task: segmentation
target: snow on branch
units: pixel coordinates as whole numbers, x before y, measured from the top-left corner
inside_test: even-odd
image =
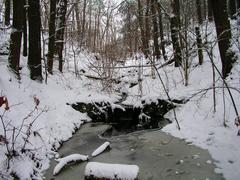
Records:
[[[88,156],[83,155],[79,154],[74,154],[70,155],[60,159],[58,159],[59,163],[55,166],[53,173],[53,175],[57,175],[62,169],[64,166],[71,162],[75,162],[84,161],[88,160]]]
[[[139,167],[136,165],[115,164],[104,163],[94,162],[90,162],[86,165],[85,172],[85,178],[88,179],[109,179],[128,180],[136,180],[139,172]]]
[[[100,154],[106,150],[110,148],[110,143],[108,142],[103,143],[101,146],[100,146],[93,152],[91,156],[94,157]]]

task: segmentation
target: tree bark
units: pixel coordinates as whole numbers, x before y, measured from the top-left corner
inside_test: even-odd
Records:
[[[237,10],[239,10],[240,8],[240,0],[236,0]]]
[[[5,8],[4,21],[6,22],[4,22],[6,26],[9,26],[10,24],[10,19],[11,5],[11,0],[5,0]]]
[[[231,45],[231,32],[230,23],[228,19],[227,8],[227,0],[220,0],[222,1],[215,0],[211,0],[212,2],[213,12],[216,28],[218,40],[218,44],[221,58],[222,66],[222,74],[225,79],[227,76],[231,71],[233,64],[235,61],[236,60],[234,56],[235,56],[234,52],[233,52],[229,49]]]
[[[27,42],[28,40],[27,35],[28,37],[27,28],[27,9],[28,8],[24,7],[23,12],[23,56],[26,57],[27,57],[28,53],[27,44],[28,46]],[[24,0],[24,5],[28,5],[26,3],[26,0]]]
[[[28,16],[29,22],[29,49],[28,64],[30,71],[30,78],[33,80],[37,80],[41,82],[43,78],[42,77],[42,73],[41,54],[41,27],[40,8],[40,1],[38,0],[28,0],[29,6]]]
[[[173,0],[171,6],[172,4],[172,15],[170,20],[171,22],[171,35],[173,46],[174,59],[175,63],[175,67],[178,67],[182,65],[182,55],[179,40],[179,36],[180,18],[180,13],[179,0]]]
[[[80,14],[78,4],[75,4],[75,10],[76,18],[77,28],[78,42],[80,42],[81,35],[81,31],[80,18]]]
[[[196,35],[196,39],[197,43],[198,51],[199,65],[202,65],[203,63],[203,53],[202,49],[203,45],[202,44],[202,40],[200,32],[200,29],[197,25],[195,28]]]
[[[142,1],[138,0],[138,18],[139,24],[141,35],[142,47],[141,47],[144,54],[146,58],[148,57],[149,53],[148,42],[146,41],[144,29],[143,19],[142,6],[141,2]]]
[[[208,19],[210,22],[213,21],[213,15],[212,4],[212,0],[208,0]]]
[[[201,6],[201,2],[200,0],[196,0],[196,2],[197,16],[198,22],[195,28],[196,38],[198,50],[199,65],[202,65],[203,63],[203,53],[202,49],[203,47],[201,35],[200,31],[200,27],[203,22],[202,15]]]
[[[202,10],[201,5],[201,0],[196,0],[196,5],[197,13],[198,23],[201,24],[203,23],[202,15],[202,11],[200,10]]]
[[[162,12],[160,2],[159,2],[156,0],[155,1],[155,2],[157,5],[158,14],[159,26],[159,30],[161,42],[160,47],[161,45],[162,54],[165,61],[167,60],[166,51],[165,52],[165,47],[164,42],[165,44],[164,34],[163,27],[162,16]]]
[[[59,4],[58,15],[58,19],[59,17],[58,23],[56,37],[56,43],[57,51],[59,59],[59,71],[62,72],[63,68],[63,56],[64,40],[65,25],[66,17],[65,19],[67,8],[67,0],[59,0]]]
[[[150,24],[151,20],[150,22],[151,18],[149,16],[151,15],[149,14],[150,8],[150,0],[147,0],[146,3],[145,17],[143,18],[145,21],[144,37],[147,44],[146,43],[146,48],[150,49],[149,48],[148,42],[150,41],[151,36],[150,32],[151,32]],[[144,24],[143,25],[144,27]]]
[[[19,71],[20,55],[21,45],[23,26],[23,13],[24,1],[22,0],[13,0],[13,25],[11,34],[10,39],[10,53],[8,58],[9,66],[17,75],[19,75]]]
[[[86,0],[84,0],[83,4],[83,8],[82,23],[81,38],[80,42],[80,46],[81,46],[86,43],[84,41],[85,37],[85,32],[86,18],[86,8],[87,4]]]
[[[231,18],[232,19],[233,19],[235,14],[236,14],[236,1],[234,0],[230,0],[228,1],[229,3],[229,14]]]
[[[154,48],[154,55],[158,61],[159,58],[160,60],[160,53],[158,41],[158,37],[159,33],[158,28],[157,18],[156,7],[155,0],[151,0],[151,12],[152,18],[153,28],[153,32]]]
[[[54,73],[52,72],[53,66],[54,51],[55,47],[55,33],[56,29],[55,27],[56,11],[56,0],[50,0],[50,12],[49,29],[49,35],[48,52],[48,57],[47,64],[48,68],[47,68],[49,73],[52,74]]]

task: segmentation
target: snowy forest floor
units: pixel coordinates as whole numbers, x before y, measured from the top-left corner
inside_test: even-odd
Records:
[[[56,151],[60,146],[63,141],[67,141],[80,126],[85,121],[90,121],[89,117],[85,114],[76,111],[67,103],[84,102],[92,102],[103,101],[110,102],[114,107],[114,102],[118,101],[123,93],[127,94],[126,100],[122,103],[135,105],[140,104],[141,100],[150,101],[154,101],[159,98],[162,99],[168,99],[158,78],[151,78],[151,68],[147,67],[141,69],[137,68],[119,69],[112,71],[112,78],[120,80],[119,84],[111,83],[111,88],[107,88],[107,92],[102,90],[106,88],[106,82],[94,79],[89,79],[90,76],[97,76],[102,70],[100,61],[95,60],[94,56],[84,51],[77,55],[76,59],[78,64],[78,68],[82,72],[77,78],[74,73],[74,57],[72,53],[66,54],[66,59],[64,73],[59,73],[55,68],[52,76],[48,76],[47,84],[33,81],[29,79],[29,72],[27,66],[27,59],[21,56],[21,80],[17,80],[13,73],[9,72],[7,65],[7,56],[0,56],[0,87],[1,95],[7,96],[10,106],[10,110],[6,112],[1,108],[0,113],[4,117],[3,121],[10,129],[6,135],[10,141],[13,135],[12,127],[16,127],[15,132],[22,128],[16,140],[14,146],[16,151],[20,152],[24,144],[26,138],[29,125],[32,124],[28,143],[25,145],[26,153],[20,153],[10,161],[9,169],[7,170],[6,146],[3,142],[0,146],[0,172],[2,177],[8,179],[10,173],[14,173],[23,179],[38,179],[43,177],[43,172],[49,167],[50,159],[56,155]],[[238,128],[233,124],[236,117],[232,103],[226,90],[223,92],[222,85],[222,81],[218,75],[216,75],[216,97],[217,101],[216,112],[213,112],[212,71],[211,63],[206,53],[204,53],[204,65],[197,66],[197,55],[192,60],[189,77],[189,85],[184,87],[183,73],[180,68],[175,68],[173,64],[164,67],[158,70],[169,92],[172,99],[190,99],[187,103],[176,108],[177,117],[181,127],[180,132],[177,128],[173,116],[173,111],[171,111],[165,116],[171,119],[173,123],[163,128],[163,131],[175,136],[183,139],[195,145],[208,150],[211,156],[216,162],[216,173],[223,173],[224,178],[231,180],[239,179],[240,155],[240,137],[237,136]],[[232,93],[238,109],[240,109],[240,95],[239,91],[240,87],[240,75],[239,50],[236,45],[235,49],[238,54],[238,60],[227,80],[228,85],[232,88]],[[140,55],[135,55],[137,56],[126,61],[124,65],[116,65],[119,66],[146,65],[149,61],[145,59]],[[216,45],[213,52],[216,65],[221,69],[221,65],[217,46]],[[34,110],[34,97],[37,97],[40,101],[38,108]],[[8,38],[8,34],[2,33],[0,38],[4,40]],[[138,83],[139,71],[142,79],[141,84]],[[225,118],[228,127],[224,127],[223,122]],[[137,83],[137,85],[130,88],[130,83]],[[225,94],[225,107],[223,103],[223,93]],[[1,125],[0,134],[5,134]],[[171,50],[167,56],[171,57]],[[215,38],[213,34],[211,38]]]

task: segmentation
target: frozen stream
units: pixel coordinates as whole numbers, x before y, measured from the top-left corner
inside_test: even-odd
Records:
[[[74,153],[78,153],[86,155],[91,153],[100,145],[107,140],[107,141],[111,142],[111,150],[103,153],[90,161],[110,163],[137,164],[140,168],[139,180],[143,180],[209,180],[219,180],[223,179],[222,175],[214,172],[215,167],[214,162],[207,151],[187,143],[183,140],[173,137],[159,130],[146,130],[125,135],[102,139],[98,137],[107,127],[106,125],[88,123],[82,126],[80,130],[67,142],[66,141],[59,150],[60,156],[66,156]],[[47,180],[53,179],[60,180],[84,180],[84,170],[87,162],[79,163],[75,165],[69,165],[56,176],[52,176],[53,169],[57,163],[52,159],[51,166],[46,173],[45,176]]]

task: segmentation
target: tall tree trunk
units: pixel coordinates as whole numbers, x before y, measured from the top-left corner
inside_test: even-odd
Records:
[[[50,12],[49,29],[49,35],[48,52],[48,57],[47,64],[48,68],[47,68],[49,73],[52,74],[53,64],[54,53],[55,45],[55,27],[56,11],[56,0],[50,0]]]
[[[196,34],[196,38],[198,50],[199,66],[200,65],[204,64],[203,63],[203,53],[202,49],[203,47],[201,35],[199,26],[196,26],[195,29]]]
[[[4,22],[7,27],[8,26],[10,25],[10,19],[11,5],[11,0],[5,0],[5,10],[4,19],[5,17]]]
[[[200,0],[196,0],[196,2],[197,16],[198,22],[195,28],[196,38],[198,50],[199,65],[202,65],[203,61],[203,53],[202,49],[203,47],[201,35],[200,31],[200,27],[203,22],[201,8],[201,2]]]
[[[146,58],[147,56],[148,58],[149,53],[148,42],[146,40],[145,36],[144,27],[143,20],[142,5],[140,0],[138,0],[138,18],[139,24],[141,35],[142,46],[142,50]]]
[[[158,41],[158,37],[159,33],[158,28],[157,18],[156,7],[155,0],[151,0],[151,11],[153,26],[153,32],[154,48],[154,56],[156,56],[157,60],[160,59],[160,53]]]
[[[92,49],[92,0],[89,0],[89,18],[88,33],[88,48],[91,49]]]
[[[144,37],[147,44],[146,43],[146,48],[150,49],[149,48],[148,42],[150,41],[151,36],[150,31],[151,33],[150,23],[151,21],[149,20],[151,20],[149,12],[150,10],[150,0],[147,0],[146,3],[145,17],[143,18],[145,21]],[[144,27],[144,24],[143,25]]]
[[[198,23],[201,24],[202,24],[203,21],[202,16],[202,11],[201,4],[201,0],[196,0],[196,5],[197,13]]]
[[[155,1],[155,2],[157,5],[158,14],[159,26],[159,30],[161,42],[160,46],[161,44],[161,46],[162,53],[164,60],[168,60],[167,59],[165,48],[164,41],[165,43],[164,36],[163,26],[162,17],[162,12],[160,2],[159,2],[156,0]]]
[[[9,66],[18,76],[19,72],[20,52],[21,48],[21,43],[23,27],[23,15],[24,1],[22,0],[13,0],[13,25],[11,34],[10,39],[10,52],[8,60],[9,64]]]
[[[76,18],[77,28],[78,42],[80,42],[81,34],[80,18],[80,16],[79,8],[78,4],[75,4],[75,10]]]
[[[234,18],[234,14],[236,14],[236,0],[231,0],[227,1],[229,2],[229,14],[232,19]]]
[[[206,0],[203,0],[203,20],[205,21],[207,18],[207,4]]]
[[[212,0],[208,0],[208,19],[210,22],[213,21],[213,11],[212,4]]]
[[[237,10],[239,10],[240,8],[240,0],[236,0]]]
[[[63,66],[63,57],[64,41],[65,24],[66,19],[65,17],[67,9],[67,0],[59,0],[59,5],[58,12],[57,14],[59,19],[58,22],[56,37],[56,43],[57,51],[59,59],[59,71],[62,72]]]
[[[179,0],[173,0],[171,6],[172,4],[172,15],[170,20],[171,22],[171,35],[173,46],[174,55],[175,67],[178,67],[182,65],[182,55],[179,40],[179,36],[180,18],[180,11]]]
[[[29,6],[28,12],[29,28],[29,49],[28,64],[30,71],[30,78],[34,80],[42,81],[42,73],[41,54],[41,27],[40,8],[40,0],[28,0]]]
[[[28,40],[27,35],[28,37],[27,28],[27,9],[28,8],[24,7],[23,14],[23,55],[25,58],[28,54],[28,48],[27,50],[28,46],[27,48],[28,43],[27,45]],[[24,0],[24,6],[28,5],[27,4],[26,0]]]
[[[225,79],[227,76],[231,71],[233,64],[235,61],[235,54],[229,49],[231,45],[231,32],[230,23],[228,19],[227,8],[227,0],[220,0],[222,1],[215,0],[211,0],[212,2],[213,11],[216,28],[218,40],[219,49],[221,58],[222,66],[222,74]]]
[[[85,37],[85,32],[86,18],[86,10],[87,2],[88,1],[84,0],[83,5],[83,11],[82,20],[82,24],[81,39],[80,46],[82,46],[84,44],[86,43],[84,42],[85,40],[84,41]]]

